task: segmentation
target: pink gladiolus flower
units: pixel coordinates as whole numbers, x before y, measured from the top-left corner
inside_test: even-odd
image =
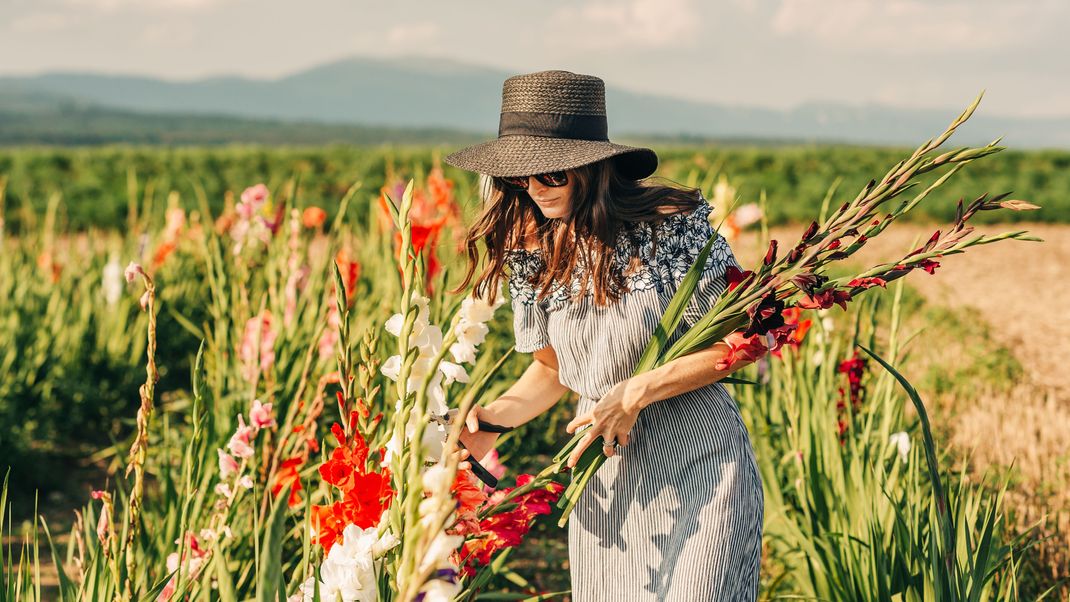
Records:
[[[236,459],[222,450],[218,448],[220,478],[226,480],[238,472],[239,468],[239,465]]]
[[[266,372],[273,366],[275,357],[274,346],[277,334],[273,326],[273,318],[271,312],[266,309],[260,314],[248,320],[237,352],[242,365],[243,375],[250,383],[257,377],[257,371]],[[260,342],[259,348],[255,345],[258,337]]]
[[[128,265],[124,272],[124,276],[128,283],[132,283],[139,276],[145,276],[146,274],[143,269],[142,266],[132,261]]]
[[[253,456],[255,452],[250,443],[250,439],[255,433],[256,428],[246,425],[241,414],[238,414],[238,419],[239,425],[235,432],[228,443],[228,448],[233,455],[239,458],[247,458]]]
[[[250,419],[251,425],[257,429],[272,427],[277,425],[272,412],[273,403],[262,404],[259,399],[255,399],[250,410]]]
[[[181,563],[187,567],[187,579],[196,579],[204,565],[208,551],[200,546],[196,536],[192,533],[187,533],[189,544],[188,557]],[[157,602],[168,601],[174,594],[177,587],[177,574],[170,579],[157,598]],[[168,572],[174,572],[178,570],[180,562],[179,553],[175,552],[168,555],[166,565]]]
[[[104,500],[104,505],[101,510],[97,525],[96,532],[99,540],[102,544],[106,544],[108,532],[110,524],[110,518],[108,510],[108,494],[103,491],[93,490],[91,494],[92,499],[99,500]]]
[[[266,186],[262,183],[246,188],[241,195],[241,202],[237,208],[239,215],[246,220],[250,219],[257,213],[267,200],[269,192]]]
[[[499,455],[497,449],[492,449],[485,457],[479,460],[480,464],[490,472],[496,478],[501,479],[506,471],[506,466],[499,461]],[[488,485],[484,485],[483,489],[485,493],[489,495],[494,492],[494,488],[492,488]]]

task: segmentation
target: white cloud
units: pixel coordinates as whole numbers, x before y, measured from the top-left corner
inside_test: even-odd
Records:
[[[8,27],[11,32],[22,33],[32,33],[36,34],[61,32],[73,26],[75,21],[71,16],[59,13],[32,13],[15,18],[10,22]]]
[[[810,38],[823,45],[840,50],[872,50],[895,55],[930,54],[934,52],[959,50],[965,53],[1004,48],[1022,43],[1026,43],[1069,12],[1061,2],[1046,0],[1025,3],[999,2],[988,0],[948,0],[936,3],[917,0],[783,0],[772,15],[771,26],[774,33]]]
[[[387,31],[385,37],[387,43],[396,46],[409,46],[413,44],[425,44],[430,42],[436,40],[441,32],[441,28],[437,23],[431,22],[421,22],[417,23],[407,23],[394,26]]]
[[[92,9],[103,12],[112,12],[124,9],[136,8],[142,10],[200,10],[215,7],[226,3],[231,0],[66,0],[70,6]]]
[[[700,20],[689,0],[631,0],[626,3],[602,1],[593,1],[577,7],[571,6],[560,8],[551,16],[550,23],[565,26],[567,40],[581,47],[592,47],[606,49],[624,46],[639,46],[649,48],[676,46],[685,38],[698,34]]]

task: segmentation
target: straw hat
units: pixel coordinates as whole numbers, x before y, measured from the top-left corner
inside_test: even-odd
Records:
[[[445,157],[445,162],[456,167],[492,176],[524,176],[575,168],[612,157],[624,174],[634,180],[652,175],[658,164],[658,157],[652,149],[615,144],[609,141],[603,80],[597,77],[558,70],[550,70],[510,77],[503,83],[501,112],[497,139],[464,148]]]

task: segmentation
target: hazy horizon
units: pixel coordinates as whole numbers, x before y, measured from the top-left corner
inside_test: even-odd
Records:
[[[28,75],[56,71],[135,75],[182,81],[221,76],[274,79],[321,64],[357,56],[375,57],[430,56],[519,73],[555,68],[597,75],[616,88],[684,99],[782,110],[808,103],[880,104],[908,109],[962,108],[984,88],[987,114],[1022,117],[1070,117],[1070,84],[1062,58],[1061,29],[1070,22],[1070,3],[1045,0],[1008,5],[991,0],[924,2],[917,0],[731,0],[711,6],[691,0],[633,0],[612,5],[608,0],[550,1],[535,5],[496,5],[492,13],[473,0],[441,4],[424,2],[358,5],[338,0],[320,0],[298,10],[278,0],[11,0],[0,7],[0,75]]]

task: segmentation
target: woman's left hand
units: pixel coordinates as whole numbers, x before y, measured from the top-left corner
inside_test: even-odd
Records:
[[[586,449],[596,438],[603,437],[605,441],[614,440],[621,446],[627,445],[630,431],[636,422],[641,405],[637,402],[634,391],[635,380],[628,379],[617,384],[590,410],[574,418],[566,427],[567,432],[573,433],[580,427],[590,423],[592,426],[580,441],[567,460],[568,467],[573,468]],[[612,448],[605,448],[606,456],[612,456],[616,451]]]

